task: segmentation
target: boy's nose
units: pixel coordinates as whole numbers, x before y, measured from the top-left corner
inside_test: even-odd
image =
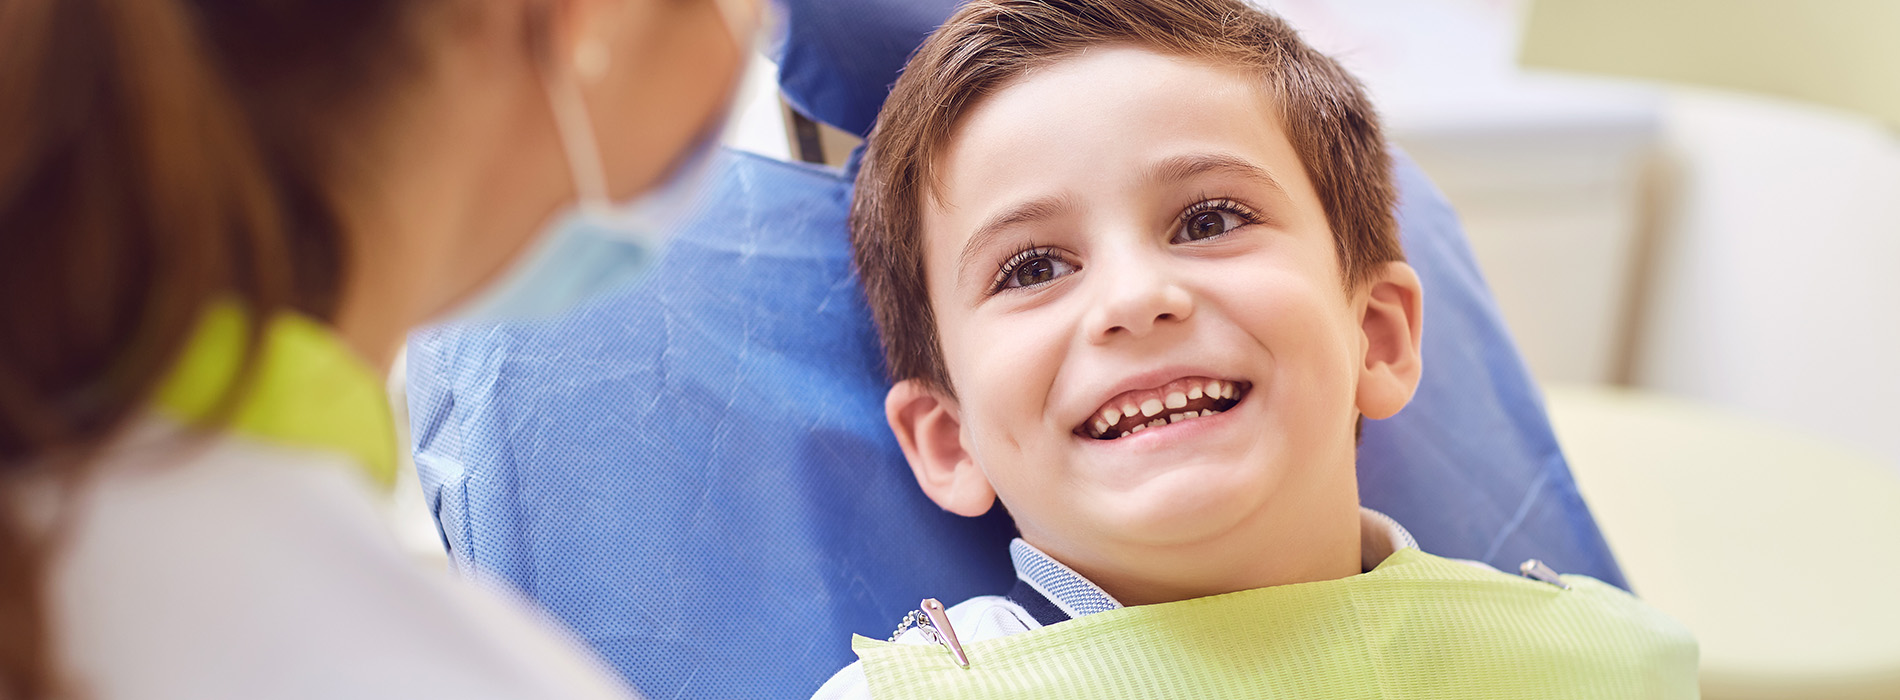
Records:
[[[1101,274],[1091,281],[1096,287],[1097,298],[1086,319],[1090,342],[1099,344],[1110,342],[1123,337],[1140,338],[1148,335],[1164,324],[1186,321],[1194,312],[1192,294],[1158,266],[1132,261],[1107,270],[1097,269]]]

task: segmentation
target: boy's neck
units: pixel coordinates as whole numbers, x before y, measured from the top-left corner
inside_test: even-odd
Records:
[[[1333,483],[1306,493],[1280,493],[1273,507],[1264,508],[1226,532],[1201,542],[1152,545],[1092,542],[1075,548],[1025,531],[1023,539],[1096,584],[1125,606],[1171,602],[1265,587],[1339,579],[1363,573],[1361,518],[1355,476],[1349,467],[1344,489]]]

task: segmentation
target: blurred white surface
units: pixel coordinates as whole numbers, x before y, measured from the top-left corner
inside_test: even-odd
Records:
[[[1709,700],[1894,698],[1900,696],[1900,605],[1895,598],[1895,581],[1900,581],[1900,476],[1866,454],[1783,427],[1696,402],[1665,397],[1655,392],[1557,385],[1547,391],[1552,420],[1581,489],[1638,596],[1689,626],[1701,643],[1702,691]]]
[[[734,97],[734,112],[722,136],[722,141],[726,146],[781,160],[791,160],[790,143],[778,91],[776,64],[760,53],[753,52],[748,70]]]
[[[1683,176],[1660,244],[1636,373],[1637,384],[1735,407],[1755,416],[1797,426],[1879,455],[1900,467],[1900,364],[1890,359],[1900,340],[1900,140],[1872,122],[1822,108],[1733,94],[1679,90],[1670,101],[1666,139]]]
[[[442,538],[422,490],[414,464],[411,426],[406,394],[406,346],[397,354],[386,382],[386,389],[395,423],[398,446],[398,466],[393,488],[385,505],[391,529],[401,545],[420,560],[433,567],[446,568],[450,566]]]
[[[1392,136],[1434,180],[1459,213],[1474,252],[1504,316],[1533,372],[1544,381],[1611,383],[1626,374],[1632,295],[1637,289],[1637,252],[1648,218],[1645,206],[1661,130],[1661,101],[1653,92],[1634,88],[1527,75],[1470,106],[1468,118],[1460,120],[1452,108],[1431,109],[1428,120],[1411,120],[1395,114]]]

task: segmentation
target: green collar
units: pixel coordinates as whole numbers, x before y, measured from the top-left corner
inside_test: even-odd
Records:
[[[191,424],[212,421],[212,427],[291,446],[337,451],[355,459],[374,483],[386,488],[393,485],[397,453],[395,426],[382,384],[365,362],[326,325],[297,314],[284,312],[271,319],[263,337],[247,392],[225,415],[215,416],[245,357],[246,328],[249,321],[238,304],[220,303],[205,313],[178,363],[157,394],[156,406],[162,415]]]

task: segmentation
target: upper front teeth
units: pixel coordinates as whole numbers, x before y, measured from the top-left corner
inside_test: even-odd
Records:
[[[1164,387],[1138,392],[1117,399],[1113,405],[1104,407],[1096,416],[1090,419],[1083,431],[1090,437],[1113,438],[1132,434],[1148,427],[1157,427],[1194,418],[1209,416],[1224,410],[1232,405],[1231,401],[1238,395],[1239,385],[1231,381],[1194,379],[1174,381]],[[1190,402],[1200,402],[1190,408]]]

